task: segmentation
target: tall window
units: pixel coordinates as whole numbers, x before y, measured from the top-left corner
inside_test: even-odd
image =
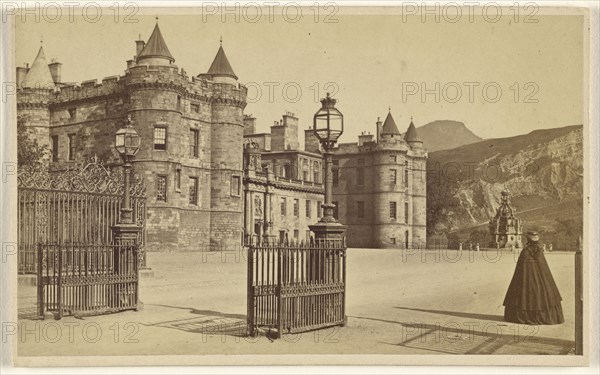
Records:
[[[291,165],[289,164],[284,164],[281,168],[281,176],[285,178],[291,178]]]
[[[357,185],[361,186],[364,185],[364,169],[363,167],[365,163],[364,159],[358,159],[357,164],[358,165],[357,172]]]
[[[190,177],[189,180],[189,203],[195,205],[199,204],[198,203],[198,178],[196,177]]]
[[[405,187],[408,187],[409,185],[409,180],[408,182],[409,174],[409,169],[408,161],[405,161],[404,179],[404,183]]]
[[[77,111],[75,107],[71,107],[73,108],[69,108],[68,111],[70,118],[73,119],[75,118],[76,114]]]
[[[357,185],[362,186],[364,185],[364,170],[361,166],[361,168],[357,168]]]
[[[334,205],[333,212],[333,217],[336,219],[338,219],[338,202],[335,202],[335,201],[331,203]]]
[[[58,161],[59,145],[59,140],[58,135],[55,135],[51,136],[52,158],[53,163]]]
[[[232,176],[231,181],[231,195],[234,196],[240,196],[241,194],[241,177],[239,176]]]
[[[190,140],[189,138],[190,146],[190,156],[193,157],[198,157],[199,155],[199,131],[196,129],[190,129]]]
[[[397,206],[396,202],[390,202],[389,205],[390,211],[389,211],[391,220],[392,219],[396,219],[397,217]]]
[[[360,218],[364,218],[364,201],[357,201],[357,217]]]
[[[303,172],[303,179],[304,181],[308,181],[309,177],[309,172],[305,170]]]
[[[322,205],[323,203],[319,201],[317,203],[317,217],[320,218],[322,217]]]
[[[158,175],[157,178],[157,187],[156,200],[166,202],[167,200],[167,176],[163,175]]]
[[[311,208],[312,204],[311,200],[306,200],[306,217],[309,218],[311,217]]]
[[[405,202],[404,207],[405,219],[405,223],[409,224],[409,206],[407,202]]]
[[[280,213],[282,216],[286,216],[287,210],[287,205],[286,198],[284,197],[282,197],[280,201]]]
[[[294,201],[293,212],[295,217],[299,217],[299,199],[294,199]]]
[[[176,169],[175,172],[175,189],[178,191],[180,191],[181,187],[181,169]]]
[[[299,239],[299,230],[295,229],[293,233],[294,233],[294,239],[297,240]]]
[[[68,143],[69,141],[68,148],[68,160],[73,161],[71,160],[75,160],[75,155],[76,145],[75,143],[76,139],[76,135],[74,134],[68,134]]]
[[[318,162],[314,162],[313,165],[313,182],[318,183],[320,183],[320,172],[321,168],[319,163]]]
[[[390,174],[389,176],[390,180],[389,183],[395,185],[397,182],[397,170],[395,169],[391,169],[389,170]]]
[[[158,126],[154,128],[154,149],[157,150],[166,150],[167,146],[167,128],[162,126]]]

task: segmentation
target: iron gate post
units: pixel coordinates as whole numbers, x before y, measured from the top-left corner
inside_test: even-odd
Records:
[[[584,334],[583,325],[583,317],[584,313],[583,306],[584,302],[583,285],[583,266],[582,243],[581,235],[577,241],[577,247],[575,255],[575,355],[583,355],[583,338]]]
[[[42,278],[44,277],[42,272],[43,268],[42,263],[43,259],[42,252],[42,244],[38,242],[37,249],[37,271],[36,269],[37,278],[36,282],[37,286],[37,294],[38,312],[38,316],[43,319],[44,317],[44,287]]]

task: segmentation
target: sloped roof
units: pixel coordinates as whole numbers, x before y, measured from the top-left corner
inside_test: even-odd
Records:
[[[156,57],[169,59],[172,63],[175,61],[168,48],[159,28],[158,23],[156,23],[155,27],[150,37],[144,47],[140,53],[137,58],[138,61],[142,58]]]
[[[417,130],[412,121],[411,122],[405,134],[404,139],[406,142],[421,142],[423,141],[419,138]]]
[[[221,45],[207,73],[208,74],[216,76],[227,76],[232,77],[237,80],[238,77],[235,74],[230,64],[222,46]]]
[[[391,112],[388,112],[388,114],[384,122],[382,129],[382,135],[387,134],[400,135],[400,133],[396,124],[391,114]]]
[[[45,88],[50,89],[54,87],[54,82],[47,63],[45,56],[44,51],[42,46],[40,46],[38,53],[32,65],[27,74],[22,82],[22,87],[29,88]]]

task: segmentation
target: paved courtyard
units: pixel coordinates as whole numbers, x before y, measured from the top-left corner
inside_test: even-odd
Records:
[[[144,303],[144,310],[92,317],[66,317],[59,321],[47,318],[43,321],[35,319],[35,286],[19,286],[19,339],[18,352],[20,356],[107,355],[261,354],[574,354],[574,280],[573,253],[555,252],[546,255],[555,279],[562,295],[565,323],[555,326],[528,326],[503,322],[502,302],[516,263],[516,255],[509,252],[458,252],[454,250],[413,251],[363,249],[348,249],[347,326],[288,336],[274,342],[263,336],[253,338],[245,337],[246,289],[246,272],[245,253],[150,253],[147,258],[152,275],[141,279],[141,298]]]

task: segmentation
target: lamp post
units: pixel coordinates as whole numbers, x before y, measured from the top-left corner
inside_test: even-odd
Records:
[[[117,244],[124,244],[124,242],[133,243],[137,238],[137,234],[141,229],[135,224],[133,219],[130,194],[131,176],[131,161],[135,156],[139,150],[141,137],[133,126],[133,121],[130,114],[127,119],[127,125],[119,130],[115,133],[115,148],[119,153],[123,159],[124,179],[124,186],[123,203],[118,224],[114,228],[114,239]]]
[[[343,132],[344,125],[342,113],[335,106],[337,100],[332,98],[328,92],[326,97],[321,100],[322,107],[318,110],[313,119],[313,130],[315,135],[320,142],[323,148],[324,166],[324,186],[325,200],[322,206],[323,210],[323,215],[318,223],[309,227],[315,234],[316,240],[342,239],[346,229],[346,227],[337,221],[333,214],[334,208],[332,201],[333,178],[332,173],[332,149]]]

